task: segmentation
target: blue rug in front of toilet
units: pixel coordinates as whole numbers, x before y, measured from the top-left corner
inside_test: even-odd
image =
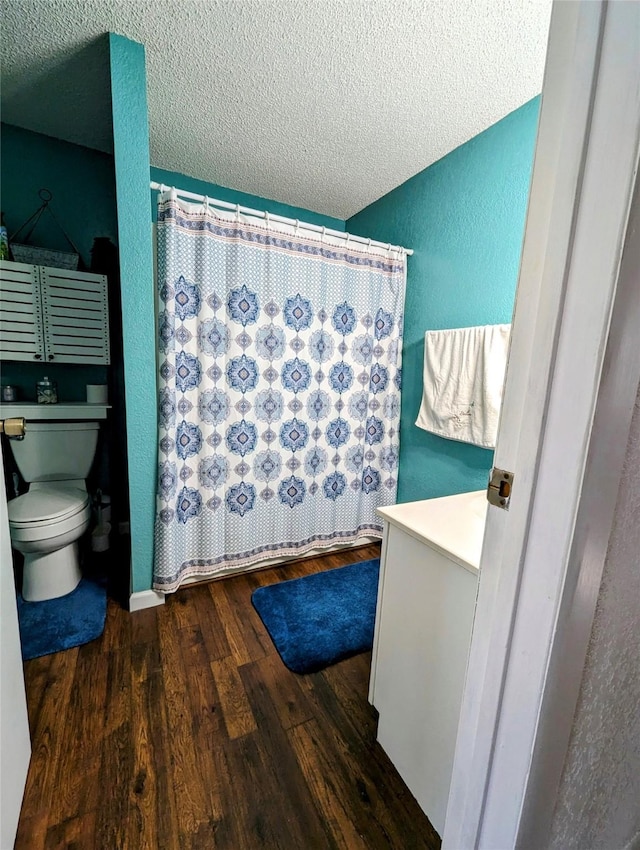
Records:
[[[106,587],[83,578],[79,585],[71,593],[59,598],[37,602],[27,602],[18,594],[18,614],[23,661],[57,652],[87,643],[101,635],[104,629],[106,613]]]

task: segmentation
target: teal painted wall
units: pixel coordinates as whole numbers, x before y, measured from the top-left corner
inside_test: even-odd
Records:
[[[1,204],[9,234],[13,234],[33,213],[41,203],[37,191],[47,187],[53,194],[52,209],[79,250],[85,264],[90,266],[92,241],[97,236],[105,236],[117,242],[117,220],[113,158],[103,153],[3,123],[0,128],[1,154],[0,174],[2,190]],[[63,401],[85,401],[87,383],[106,383],[107,367],[97,366],[47,364],[46,372],[58,385],[59,398]],[[2,383],[16,385],[21,400],[35,400],[35,382],[43,376],[43,364],[5,361],[2,365]],[[70,251],[63,234],[50,216],[44,213],[30,241],[43,247]]]
[[[132,591],[141,591],[151,587],[157,455],[156,396],[156,356],[153,281],[153,260],[151,230],[151,207],[149,193],[149,140],[144,46],[121,36],[109,33],[111,89],[121,285],[130,508]]]
[[[107,236],[115,242],[117,238],[117,221],[113,156],[3,123],[1,127],[1,154],[2,208],[9,233],[13,233],[42,204],[37,192],[42,188],[49,188],[53,194],[52,209],[79,250],[88,268],[91,258],[90,253],[94,236]],[[33,235],[33,243],[43,247],[70,250],[64,237],[49,215],[44,214]]]
[[[398,500],[404,502],[485,488],[494,453],[489,450],[437,437],[414,426],[421,399],[424,333],[428,330],[511,322],[523,237],[537,127],[539,98],[534,99],[348,220],[347,231],[415,249],[409,259],[404,333],[401,441]]]
[[[265,210],[272,214],[279,215],[344,232],[345,228],[345,221],[279,202],[227,188],[212,183],[208,183],[182,174],[153,167],[150,169],[151,180],[198,194],[208,195],[209,197],[258,210]],[[153,220],[157,218],[156,192],[152,192]]]

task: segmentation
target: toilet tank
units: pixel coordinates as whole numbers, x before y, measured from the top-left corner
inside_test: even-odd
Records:
[[[25,437],[21,440],[10,440],[9,444],[20,472],[26,482],[78,480],[87,478],[95,455],[99,428],[98,422],[89,421],[73,422],[57,422],[27,422]]]

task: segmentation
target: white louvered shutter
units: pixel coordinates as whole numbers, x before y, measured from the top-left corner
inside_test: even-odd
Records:
[[[63,363],[108,364],[110,360],[108,322],[107,281],[105,276],[52,268],[41,269],[42,281],[42,297],[46,360]]]
[[[3,261],[0,264],[0,359],[26,361],[44,361],[45,357],[39,268],[32,265]]]

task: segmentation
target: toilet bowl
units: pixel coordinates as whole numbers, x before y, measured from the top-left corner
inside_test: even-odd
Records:
[[[79,488],[54,482],[42,485],[9,502],[8,510],[12,546],[24,555],[22,596],[27,601],[41,601],[66,595],[76,588],[81,578],[77,549],[77,541],[88,528],[90,520],[90,504],[87,492]]]
[[[24,555],[22,596],[26,601],[41,601],[66,595],[75,589],[81,578],[77,541],[88,528],[90,520],[90,505],[86,482],[96,451],[99,423],[91,420],[71,421],[32,421],[28,419],[24,439],[8,441],[19,471],[29,487],[28,493],[8,502],[9,522],[12,546]],[[56,416],[56,410],[47,412],[52,416]],[[56,404],[39,407],[56,408]]]

